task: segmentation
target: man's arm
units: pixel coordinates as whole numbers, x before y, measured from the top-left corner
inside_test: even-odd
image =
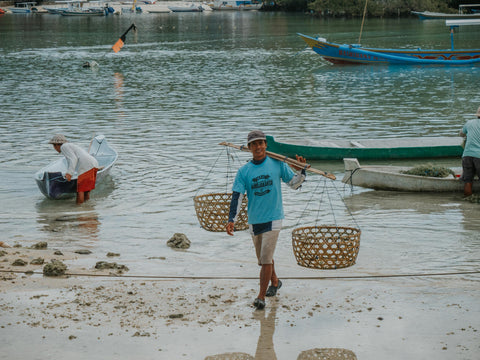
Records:
[[[228,222],[226,228],[227,234],[232,235],[233,235],[234,228],[234,224],[237,219],[237,216],[240,211],[244,195],[234,191],[232,195],[232,199],[230,205],[230,209]]]

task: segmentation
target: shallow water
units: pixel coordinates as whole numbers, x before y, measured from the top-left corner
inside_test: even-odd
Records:
[[[331,66],[307,49],[296,33],[319,34],[337,42],[357,42],[360,20],[321,20],[303,16],[255,12],[221,13],[151,14],[102,18],[72,18],[49,15],[32,16],[12,15],[0,17],[0,92],[2,103],[0,156],[0,240],[29,246],[39,241],[48,241],[49,247],[70,250],[87,247],[100,259],[109,251],[122,254],[118,261],[128,265],[131,274],[211,276],[257,276],[257,269],[249,235],[243,231],[232,238],[222,233],[210,233],[200,228],[192,205],[195,194],[228,190],[231,177],[248,156],[233,152],[228,163],[225,149],[217,145],[221,140],[242,144],[249,130],[259,128],[279,139],[377,138],[456,135],[466,120],[471,119],[480,103],[479,66],[461,68],[384,66]],[[311,176],[298,194],[285,188],[284,201],[287,216],[276,255],[280,276],[388,274],[478,270],[480,250],[480,213],[477,205],[463,201],[461,194],[405,194],[350,189],[339,181],[325,184],[318,176]],[[53,201],[45,199],[37,188],[32,174],[58,156],[47,142],[53,133],[64,133],[70,140],[87,148],[93,134],[104,134],[120,155],[108,181],[96,189],[90,202],[77,207],[72,200]],[[362,229],[361,248],[356,267],[332,272],[321,272],[297,267],[291,248],[290,231],[296,227],[315,223],[354,224]],[[422,22],[415,19],[392,20],[370,19],[365,26],[362,38],[363,45],[382,47],[450,48],[449,31],[441,21]],[[458,48],[480,48],[478,30],[466,28],[455,34]],[[174,251],[165,244],[175,232],[185,233],[193,245],[188,251]],[[129,33],[124,48],[115,55],[110,47],[133,21],[138,27],[138,34]],[[342,177],[342,163],[318,163],[314,165]],[[82,63],[94,60],[100,64],[96,69],[83,69]],[[459,167],[460,159],[435,162]],[[84,261],[87,267],[95,263],[92,259]]]

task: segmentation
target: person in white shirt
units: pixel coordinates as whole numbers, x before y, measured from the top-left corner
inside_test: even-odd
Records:
[[[55,150],[65,156],[68,166],[65,177],[68,181],[72,181],[72,176],[76,173],[78,174],[77,181],[77,194],[76,203],[80,204],[90,199],[90,191],[95,188],[96,174],[99,167],[97,160],[86,151],[77,145],[68,142],[64,135],[58,134],[53,136],[49,143],[52,144]]]

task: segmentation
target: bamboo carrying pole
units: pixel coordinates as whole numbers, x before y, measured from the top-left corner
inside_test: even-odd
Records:
[[[327,173],[318,169],[312,168],[310,164],[300,162],[295,159],[289,158],[285,156],[268,151],[265,153],[270,157],[277,160],[282,161],[290,165],[296,166],[301,168],[305,168],[306,170],[323,176],[328,178],[332,180],[336,180],[335,174]],[[250,152],[247,146],[241,146],[226,142],[222,142],[218,145],[228,146],[242,151]]]

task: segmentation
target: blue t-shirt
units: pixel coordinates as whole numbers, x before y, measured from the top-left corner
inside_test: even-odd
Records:
[[[467,138],[463,154],[464,157],[469,156],[473,157],[480,158],[480,119],[473,119],[475,120],[470,120],[463,126],[462,132],[467,135]]]
[[[293,178],[294,174],[292,170],[286,163],[275,160],[267,156],[264,161],[259,164],[250,161],[238,170],[233,186],[233,191],[242,194],[247,193],[248,203],[248,224],[258,224],[276,220],[280,220],[284,218],[284,214],[282,200],[281,181],[287,183]]]

